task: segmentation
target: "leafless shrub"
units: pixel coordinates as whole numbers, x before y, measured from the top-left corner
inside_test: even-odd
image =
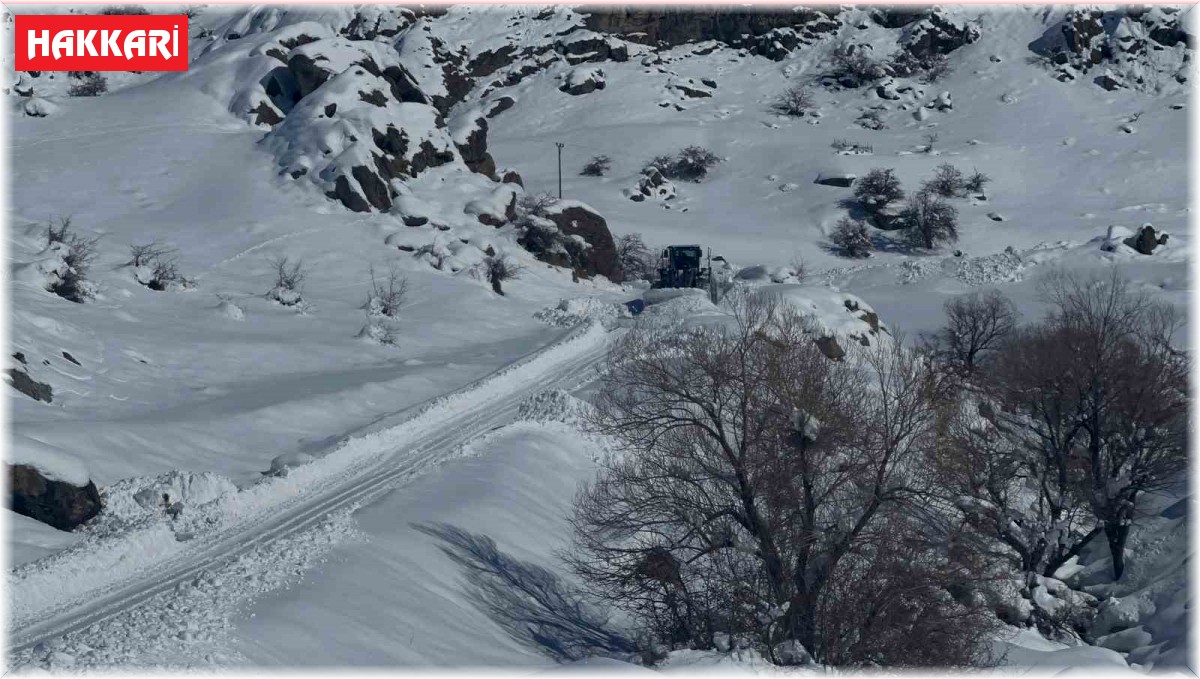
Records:
[[[365,306],[369,315],[382,316],[392,318],[398,316],[401,307],[406,300],[408,288],[408,280],[394,265],[390,268],[387,276],[383,280],[377,279],[373,265],[370,267],[371,289]]]
[[[982,193],[987,185],[991,180],[990,176],[976,170],[965,180],[965,190],[971,193]]]
[[[833,49],[830,54],[828,76],[836,79],[838,83],[846,87],[859,87],[875,81],[887,75],[884,65],[869,54],[869,47],[862,45],[855,45],[843,44]]]
[[[948,163],[937,166],[934,177],[922,184],[924,189],[942,197],[950,198],[963,196],[967,190],[967,181],[960,170]]]
[[[55,294],[72,302],[81,303],[93,296],[93,287],[88,278],[92,264],[96,256],[100,237],[88,238],[81,236],[72,230],[72,220],[70,216],[59,221],[57,226],[51,221],[47,226],[46,232],[47,246],[57,251],[63,262],[57,276],[49,283],[49,290]]]
[[[926,153],[933,153],[936,144],[939,140],[940,136],[935,132],[929,132],[924,137],[926,144],[924,151]]]
[[[275,273],[274,286],[267,292],[268,297],[285,306],[296,306],[302,303],[302,290],[307,274],[302,261],[291,262],[287,256],[277,256],[267,260]]]
[[[603,176],[607,173],[611,166],[611,159],[606,155],[596,155],[583,168],[580,174],[584,176]]]
[[[501,295],[505,295],[502,285],[504,281],[518,279],[523,271],[524,267],[506,255],[502,254],[485,258],[482,263],[483,273],[495,293]]]
[[[808,88],[800,85],[792,85],[775,98],[772,104],[772,110],[783,115],[798,117],[804,116],[815,107],[815,101]]]
[[[161,244],[157,241],[152,241],[149,243],[140,245],[131,243],[130,248],[131,259],[125,266],[139,267],[150,264],[153,260],[173,253],[175,250]]]
[[[664,177],[699,182],[707,176],[709,170],[720,162],[720,158],[710,151],[702,147],[693,145],[680,150],[675,156],[661,155],[650,159],[645,166],[644,171],[652,167],[658,169]]]
[[[518,211],[525,214],[543,217],[547,214],[549,208],[559,200],[548,193],[522,193],[518,200]]]

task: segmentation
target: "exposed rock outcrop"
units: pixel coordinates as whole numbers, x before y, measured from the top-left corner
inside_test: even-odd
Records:
[[[71,530],[95,516],[101,510],[101,499],[95,484],[89,481],[85,486],[77,486],[48,477],[31,465],[9,465],[10,505],[14,512],[42,522],[61,530]]]

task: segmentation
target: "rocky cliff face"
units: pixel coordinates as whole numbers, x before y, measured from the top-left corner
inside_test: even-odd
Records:
[[[1064,82],[1084,78],[1091,78],[1096,84],[1111,90],[1126,87],[1156,92],[1187,82],[1194,40],[1183,28],[1181,7],[1074,8],[1048,29],[1042,37],[1030,44],[1030,49],[1048,61],[1057,79]]]

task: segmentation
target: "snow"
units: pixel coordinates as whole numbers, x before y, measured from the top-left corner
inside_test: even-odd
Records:
[[[7,581],[15,634],[46,613],[72,609],[147,573],[179,576],[170,591],[136,594],[138,603],[105,622],[12,656],[10,664],[34,668],[390,665],[551,667],[552,659],[479,610],[470,577],[442,550],[450,545],[413,525],[443,523],[492,539],[504,554],[563,573],[554,555],[567,537],[566,513],[578,483],[591,478],[604,445],[577,429],[586,407],[575,388],[626,314],[620,304],[640,296],[649,304],[636,323],[707,323],[725,318],[703,290],[625,290],[546,266],[517,246],[515,227],[483,225],[479,215],[502,215],[518,189],[466,170],[457,149],[501,96],[516,103],[488,120],[489,150],[499,165],[519,170],[530,193],[557,192],[555,141],[565,141],[563,164],[575,168],[597,153],[613,158],[612,172],[601,179],[564,172],[562,209],[576,205],[603,215],[616,236],[641,231],[651,248],[693,242],[740,263],[736,286],[775,296],[817,319],[826,332],[870,340],[937,328],[948,297],[984,287],[1009,294],[1027,319],[1041,312],[1037,283],[1054,268],[1100,273],[1115,266],[1155,297],[1183,306],[1191,295],[1186,112],[1175,109],[1185,91],[1104,91],[1085,78],[1063,84],[1027,60],[1029,43],[1056,26],[1063,8],[944,8],[958,25],[977,23],[981,38],[951,55],[952,73],[934,86],[893,78],[881,99],[874,89],[816,92],[821,115],[790,119],[770,111],[770,101],[794,79],[816,73],[834,35],[776,62],[698,43],[660,52],[605,36],[631,53],[630,61],[571,65],[552,46],[593,37],[572,8],[463,6],[417,19],[385,7],[209,8],[194,19],[190,70],[175,74],[112,74],[109,94],[88,100],[66,97],[67,78],[24,78],[36,95],[10,101],[13,187],[9,216],[11,350],[25,354],[30,375],[55,389],[51,406],[11,392],[12,456],[70,483],[97,482],[108,506],[95,522],[69,535],[7,512],[13,566]],[[1149,504],[1147,527],[1133,536],[1126,579],[1108,583],[1104,550],[1089,552],[1054,576],[1103,598],[1093,631],[1099,647],[1064,647],[1026,630],[998,643],[1010,671],[1179,666],[1186,658],[1187,579],[1186,490],[1176,489]],[[986,198],[953,199],[961,214],[961,241],[933,253],[918,252],[879,232],[883,246],[864,262],[839,258],[827,244],[851,190],[813,184],[818,171],[860,177],[874,167],[893,167],[910,193],[943,162],[992,176]],[[454,159],[389,186],[397,193],[389,212],[352,213],[323,195],[356,165],[374,166],[370,133],[391,123],[408,135],[407,161],[423,140]],[[434,99],[451,93],[442,58],[471,60],[505,48],[539,50],[541,72],[504,84],[523,62],[485,76],[445,118],[427,104],[389,101],[380,108],[359,97],[388,83],[353,66],[367,55],[380,67],[403,66]],[[102,236],[94,272],[95,300],[74,305],[46,291],[62,270],[62,253],[43,241],[45,220],[70,215],[83,236]],[[630,201],[646,159],[696,144],[724,159],[703,182],[667,183],[660,200]],[[155,292],[136,282],[126,246],[156,239],[178,249],[180,272],[196,281],[189,295]],[[299,103],[266,94],[278,51],[322,57],[329,83]],[[362,317],[370,270],[394,265],[410,280],[402,318],[383,327]],[[671,653],[665,671],[775,671],[753,653]],[[268,299],[274,276],[267,258],[283,255],[307,263],[303,315]],[[499,297],[471,273],[490,248],[527,266]],[[1147,220],[1172,239],[1148,258],[1122,242]],[[301,510],[314,512],[311,523],[268,541],[257,528]],[[355,481],[368,491],[363,502],[315,506],[311,499]],[[893,48],[897,36],[864,19],[865,30],[843,29],[881,52]],[[604,92],[572,97],[558,88],[603,70]],[[256,536],[210,563],[198,557],[239,531]],[[353,23],[401,32],[359,42],[346,33]],[[865,130],[857,122],[864,108],[878,106],[887,130]],[[255,124],[252,110],[264,103],[287,116],[278,125]],[[842,137],[873,152],[839,152],[829,145]],[[1049,580],[1034,595],[1057,606]],[[919,22],[902,32],[912,40],[928,27]],[[711,95],[685,99],[679,85]],[[570,665],[612,667],[615,659]],[[321,41],[287,48],[303,35]]]
[[[45,443],[34,438],[17,434],[12,440],[7,458],[10,464],[31,466],[37,469],[47,478],[80,487],[85,486],[90,482],[91,477],[87,466],[82,460],[59,448]]]

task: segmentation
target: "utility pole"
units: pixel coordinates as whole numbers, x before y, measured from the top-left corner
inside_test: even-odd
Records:
[[[562,198],[562,149],[564,148],[565,144],[561,142],[555,142],[558,150],[558,196],[561,201]]]

